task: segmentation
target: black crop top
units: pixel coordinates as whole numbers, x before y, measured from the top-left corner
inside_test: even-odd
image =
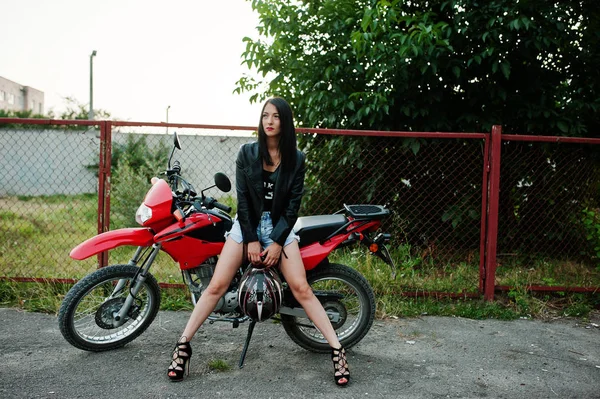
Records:
[[[263,169],[263,184],[264,190],[263,188],[264,196],[263,211],[268,211],[269,213],[272,209],[274,192],[275,183],[277,178],[278,170],[277,168],[274,172],[270,172]]]

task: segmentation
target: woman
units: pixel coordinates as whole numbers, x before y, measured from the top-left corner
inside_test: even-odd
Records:
[[[264,104],[258,128],[258,142],[243,145],[238,154],[236,165],[236,184],[238,203],[237,219],[228,235],[209,286],[203,292],[174,350],[167,376],[173,381],[182,381],[186,367],[189,374],[189,363],[192,353],[190,342],[194,335],[216,306],[217,302],[226,291],[243,259],[243,247],[247,244],[247,258],[254,264],[262,263],[270,268],[280,262],[280,268],[294,296],[302,306],[311,320],[327,340],[332,349],[332,358],[334,365],[334,378],[337,385],[344,386],[348,384],[350,376],[347,364],[345,350],[341,345],[324,309],[308,284],[298,244],[299,239],[292,230],[297,218],[303,192],[305,169],[305,155],[297,149],[292,111],[288,103],[282,98],[272,98]]]

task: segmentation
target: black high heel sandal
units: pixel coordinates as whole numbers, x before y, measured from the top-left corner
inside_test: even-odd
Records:
[[[189,369],[192,353],[192,348],[186,336],[182,336],[175,346],[172,357],[172,360],[167,373],[168,378],[173,382],[183,381],[184,373],[189,376]]]
[[[345,386],[349,384],[350,378],[350,373],[347,362],[345,349],[342,345],[337,349],[332,347],[332,351],[331,355],[334,366],[334,377],[336,385],[341,386]]]

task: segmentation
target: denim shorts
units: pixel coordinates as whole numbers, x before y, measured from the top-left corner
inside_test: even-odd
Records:
[[[263,248],[266,248],[275,242],[269,237],[273,229],[273,225],[270,212],[263,212],[261,218],[257,231],[258,239]],[[225,238],[230,237],[239,244],[243,242],[243,237],[239,221],[236,215],[235,221],[230,231],[225,234]],[[286,239],[284,247],[290,244],[295,240],[299,241],[301,239],[292,230]]]

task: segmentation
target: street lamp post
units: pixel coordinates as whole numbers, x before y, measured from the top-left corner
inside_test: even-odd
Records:
[[[169,105],[166,110],[166,122],[168,125],[169,120],[169,110],[171,106]],[[166,133],[168,136],[169,130],[168,126],[167,125],[166,129]]]
[[[94,117],[93,102],[93,58],[97,53],[95,49],[91,54],[90,57],[90,95],[89,108],[88,119],[93,121]]]

